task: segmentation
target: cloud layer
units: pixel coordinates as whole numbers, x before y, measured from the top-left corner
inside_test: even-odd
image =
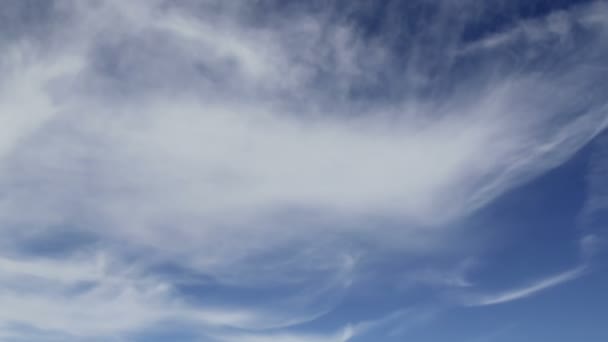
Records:
[[[361,258],[382,258],[397,250],[401,255],[438,257],[465,238],[463,220],[504,193],[563,163],[608,125],[604,59],[607,54],[608,7],[599,2],[512,23],[480,37],[463,39],[481,6],[471,1],[458,5],[440,2],[426,28],[390,27],[378,33],[366,33],[350,15],[365,9],[350,7],[341,14],[333,4],[316,8],[278,9],[268,3],[232,5],[221,2],[107,1],[92,3],[58,1],[42,9],[28,31],[13,23],[15,32],[1,38],[0,121],[0,228],[4,250],[0,263],[0,306],[16,308],[0,315],[9,332],[15,324],[77,337],[110,337],[145,330],[158,321],[202,325],[210,340],[265,340],[233,333],[291,326],[325,315],[365,270]],[[196,288],[284,289],[264,303],[239,304],[219,295],[212,304],[188,300],[184,288],[194,283]],[[574,277],[578,269],[515,292],[484,300],[480,304],[493,304],[525,296]],[[33,2],[8,2],[0,11],[17,13],[15,22],[26,22]],[[353,333],[347,329],[328,337],[305,337],[306,341],[348,341]],[[451,6],[462,6],[462,16],[450,19]],[[280,332],[286,342],[303,340]]]

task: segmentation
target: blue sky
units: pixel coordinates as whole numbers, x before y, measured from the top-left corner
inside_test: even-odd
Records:
[[[6,0],[0,3],[0,341],[374,342],[379,341],[450,342],[607,341],[608,169],[608,7],[604,1],[448,1],[287,1],[149,0],[55,1]]]

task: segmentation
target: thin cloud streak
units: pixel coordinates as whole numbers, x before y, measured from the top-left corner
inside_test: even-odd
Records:
[[[483,295],[465,302],[467,306],[484,306],[501,304],[526,298],[537,294],[541,292],[579,278],[584,275],[587,270],[587,267],[583,266],[578,267],[540,280],[539,280],[521,288],[517,288],[496,294],[490,295]]]

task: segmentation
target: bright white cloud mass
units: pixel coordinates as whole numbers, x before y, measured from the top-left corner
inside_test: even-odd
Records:
[[[437,310],[466,298],[477,298],[470,305],[498,304],[526,297],[582,276],[588,258],[571,270],[517,289],[527,278],[505,282],[497,294],[486,296],[468,276],[473,260],[493,243],[494,227],[469,224],[467,219],[502,195],[563,164],[605,129],[608,122],[607,74],[608,40],[608,6],[600,0],[513,21],[477,36],[462,38],[487,9],[478,1],[437,1],[430,18],[403,15],[404,24],[371,34],[354,17],[369,10],[367,3],[286,5],[280,11],[272,1],[66,1],[7,1],[0,3],[0,166],[0,338],[7,341],[84,340],[132,340],[136,334],[172,329],[190,332],[201,341],[351,341],[372,331],[421,324]],[[381,283],[374,266],[392,258],[402,259],[402,291],[418,286],[454,294],[415,312],[388,309],[369,319],[346,319],[319,331],[297,331],[297,327],[326,318],[352,291]]]

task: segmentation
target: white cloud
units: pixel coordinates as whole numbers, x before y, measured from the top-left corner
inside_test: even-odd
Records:
[[[117,260],[109,260],[103,254],[95,256],[80,255],[71,260],[24,259],[4,256],[0,261],[0,306],[11,309],[0,312],[0,322],[15,322],[53,333],[64,333],[78,338],[99,336],[109,338],[121,333],[132,332],[149,325],[170,321],[177,321],[215,329],[223,327],[245,329],[268,329],[301,323],[315,318],[318,314],[274,311],[266,308],[252,308],[234,305],[227,307],[191,305],[178,297],[171,283],[146,274],[140,265],[126,265]],[[307,293],[306,300],[314,299],[314,294]]]
[[[433,318],[435,313],[428,310],[420,310],[413,312],[405,310],[390,313],[377,319],[352,323],[346,325],[337,331],[320,334],[301,332],[287,332],[273,333],[265,332],[256,334],[230,333],[221,334],[213,337],[220,341],[235,342],[258,342],[271,340],[281,342],[346,342],[364,337],[371,332],[376,332],[380,331],[387,336],[396,336],[403,333],[407,329],[413,326],[420,325]]]
[[[525,298],[538,294],[540,292],[578,278],[585,274],[586,268],[585,266],[581,266],[543,279],[542,279],[520,288],[511,289],[501,293],[481,296],[467,300],[466,305],[471,306],[483,306],[501,304]]]
[[[236,326],[247,330],[292,325],[310,320],[331,309],[336,300],[324,306],[317,303],[329,293],[337,299],[351,285],[357,266],[357,246],[348,239],[372,241],[381,248],[395,247],[410,254],[439,254],[449,224],[488,204],[499,195],[565,161],[607,126],[606,101],[590,92],[604,77],[569,60],[560,70],[539,74],[507,70],[497,76],[483,68],[469,79],[461,79],[448,97],[416,97],[412,88],[398,91],[404,95],[389,105],[365,93],[364,100],[350,98],[349,90],[376,82],[379,71],[392,74],[387,88],[405,78],[380,42],[364,39],[347,22],[333,23],[324,17],[309,14],[260,25],[247,24],[242,16],[246,9],[205,1],[203,11],[155,2],[104,1],[96,4],[65,2],[59,6],[70,15],[65,27],[53,28],[71,39],[50,32],[48,38],[53,41],[45,52],[36,39],[5,43],[0,71],[10,70],[0,84],[0,157],[4,165],[0,172],[0,235],[14,244],[53,232],[60,226],[92,234],[109,244],[118,269],[129,269],[133,250],[144,250],[161,260],[168,260],[208,275],[225,285],[294,285],[301,294],[285,300],[290,310],[193,307],[181,302],[171,283],[128,272],[117,277],[106,273],[93,256],[81,261],[64,259],[34,261],[15,256],[0,259],[0,270],[8,280],[1,281],[0,306],[16,309],[0,313],[0,321],[22,322],[36,327],[84,336],[111,335],[171,319],[192,320],[210,326]],[[507,293],[482,299],[480,306],[522,298],[581,275],[574,270]],[[598,18],[575,14],[529,23],[541,36],[549,32],[567,37],[570,20],[597,29]],[[425,273],[426,280],[468,285],[459,273],[447,278]],[[378,217],[398,223],[398,232],[363,223]],[[327,336],[307,336],[308,340],[347,341],[348,332]],[[75,295],[67,291],[84,282],[93,282],[95,286]],[[598,38],[594,53],[604,56],[608,46]],[[21,291],[26,279],[36,279],[33,291]],[[272,338],[296,342],[298,337],[280,334]],[[493,48],[510,40],[502,38],[484,48]]]

